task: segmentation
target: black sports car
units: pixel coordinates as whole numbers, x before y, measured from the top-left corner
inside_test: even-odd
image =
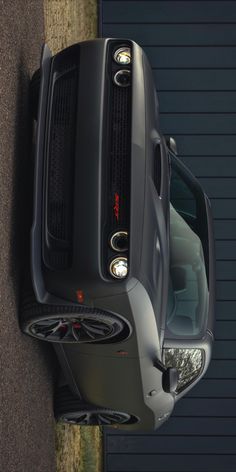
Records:
[[[214,253],[210,202],[198,182],[176,155],[176,145],[173,138],[164,138],[159,127],[158,102],[150,66],[142,49],[134,41],[123,39],[98,39],[73,45],[52,57],[48,47],[44,46],[40,69],[34,74],[31,84],[33,111],[37,126],[35,149],[34,195],[33,221],[31,235],[31,270],[34,295],[25,296],[21,321],[23,332],[54,344],[63,372],[55,397],[55,417],[69,423],[115,425],[121,428],[151,430],[162,424],[171,413],[175,402],[199,381],[206,371],[210,360],[213,340],[214,292]]]

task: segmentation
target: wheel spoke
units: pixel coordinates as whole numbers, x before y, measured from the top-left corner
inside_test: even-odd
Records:
[[[50,323],[46,324],[42,324],[42,322],[39,322],[34,325],[34,329],[41,332],[42,333],[49,331],[50,331],[56,327],[58,326],[58,321],[52,323],[54,324]]]
[[[57,333],[58,329],[59,331],[61,327],[64,326],[61,321],[55,326],[55,327],[51,329],[51,333],[52,335]]]
[[[91,416],[90,412],[85,412],[87,413],[83,413],[81,417],[80,415],[77,419],[77,423],[87,425],[91,424],[90,423],[90,416]]]
[[[99,323],[95,320],[88,320],[89,326],[90,327],[92,328],[90,329],[99,330],[108,330],[108,331],[110,330],[110,326],[109,326],[103,322],[99,322]],[[83,319],[82,321],[84,321]]]
[[[63,325],[63,327],[67,328],[65,329],[61,329],[59,330],[59,334],[60,340],[64,340],[68,335],[68,331],[69,331],[68,325]]]
[[[114,422],[114,418],[109,418],[106,416],[102,414],[99,414],[98,417],[98,423],[102,425],[103,424],[104,424],[108,425],[113,423]]]
[[[101,415],[97,415],[97,423],[95,424],[102,425],[107,423],[104,423],[101,417]]]
[[[73,337],[72,330],[72,325],[70,321],[67,321],[67,331],[65,335],[64,339],[68,339],[68,341]]]
[[[83,330],[87,335],[88,337],[92,339],[96,339],[96,335],[95,337],[94,333],[91,332],[88,325],[83,322],[81,322],[83,329]]]
[[[73,325],[72,323],[71,325],[72,331],[72,335],[76,341],[79,341],[81,336],[80,333],[80,331],[76,329]]]
[[[50,324],[44,325],[38,323],[34,326],[34,330],[35,330],[37,334],[41,334],[42,336],[47,337],[53,334],[57,331],[59,326],[59,322],[57,321],[56,323],[54,320],[54,322]]]
[[[96,324],[91,324],[83,321],[82,323],[81,321],[82,327],[86,329],[87,335],[88,333],[91,337],[95,337],[91,335],[95,334],[93,335],[97,334],[101,336],[105,336],[108,331],[109,333],[109,327],[103,326],[105,327],[94,325]]]
[[[99,334],[101,333],[102,335],[106,335],[106,333],[109,333],[111,329],[110,326],[109,326],[102,324],[98,325],[94,325],[90,324],[89,327],[90,325],[90,330],[95,333]]]
[[[84,414],[78,418],[77,419],[76,423],[77,421],[77,423],[86,425],[88,424],[88,420],[87,416],[89,415],[86,414]]]

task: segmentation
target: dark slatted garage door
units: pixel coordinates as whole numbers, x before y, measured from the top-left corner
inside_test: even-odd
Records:
[[[200,180],[211,200],[213,209],[216,241],[217,273],[216,338],[212,362],[206,376],[190,394],[179,402],[170,420],[158,431],[152,434],[124,434],[109,431],[105,432],[105,472],[151,472],[236,472],[236,155],[236,1],[149,1],[103,0],[101,4],[101,36],[129,37],[137,41],[145,50],[150,60],[154,73],[159,96],[162,127],[165,133],[176,137],[180,156]]]

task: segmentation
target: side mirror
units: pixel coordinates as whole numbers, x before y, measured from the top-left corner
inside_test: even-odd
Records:
[[[163,373],[162,380],[162,387],[165,392],[170,393],[174,393],[177,387],[178,380],[179,378],[179,374],[177,369],[173,367],[169,368],[166,368],[162,362],[157,359],[155,359],[154,364],[155,367]]]
[[[167,146],[172,153],[176,155],[178,154],[177,151],[177,145],[175,139],[172,137],[167,136],[165,137]]]
[[[162,383],[163,390],[168,393],[174,393],[176,390],[179,377],[179,376],[178,372],[176,368],[170,367],[172,368],[168,368],[163,372]]]

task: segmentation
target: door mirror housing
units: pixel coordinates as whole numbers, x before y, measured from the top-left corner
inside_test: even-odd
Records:
[[[177,152],[177,146],[176,142],[174,138],[169,136],[165,136],[167,146],[171,152],[175,155],[179,154]]]
[[[176,390],[179,377],[178,371],[176,368],[172,367],[168,368],[163,372],[162,383],[163,390],[168,393],[174,393]]]
[[[170,393],[174,393],[176,390],[179,377],[179,374],[177,369],[173,367],[166,368],[164,364],[158,359],[155,359],[154,364],[155,367],[162,372],[162,387],[165,392]]]

